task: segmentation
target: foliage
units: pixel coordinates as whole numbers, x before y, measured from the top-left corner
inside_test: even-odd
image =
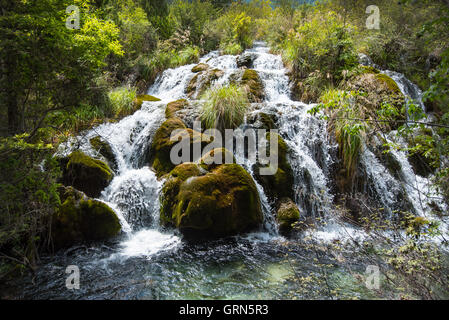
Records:
[[[248,103],[246,92],[241,88],[233,84],[222,87],[214,87],[206,91],[200,99],[204,100],[202,107],[201,114],[201,118],[206,128],[216,128],[224,133],[224,129],[233,129],[238,127],[243,122]]]
[[[133,102],[136,97],[136,88],[131,88],[122,87],[116,89],[108,93],[112,108],[112,116],[116,116],[120,114],[129,114],[129,112],[133,110]]]
[[[39,257],[38,253],[40,248],[48,248],[49,235],[47,226],[51,223],[51,217],[59,204],[58,186],[57,179],[61,175],[56,161],[52,156],[54,150],[52,146],[47,144],[27,142],[28,135],[19,135],[8,138],[2,138],[0,142],[0,262],[0,279],[12,270],[26,266],[33,269]]]

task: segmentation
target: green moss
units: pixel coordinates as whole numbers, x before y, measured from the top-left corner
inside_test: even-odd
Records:
[[[98,160],[88,156],[81,151],[74,151],[69,155],[67,163],[63,173],[63,181],[65,185],[74,186],[75,188],[84,192],[91,197],[98,197],[101,193],[101,191],[105,189],[112,179],[113,175],[111,170],[107,164],[100,160]]]
[[[165,111],[165,115],[167,119],[173,117],[174,117],[176,112],[185,108],[188,104],[187,100],[183,99],[179,99],[179,100],[174,101],[167,104]]]
[[[89,198],[83,193],[71,187],[67,187],[62,190],[61,198],[63,201],[59,209],[54,215],[52,223],[52,237],[55,248],[60,248],[70,246],[79,242],[101,240],[107,239],[116,235],[120,232],[121,227],[117,216],[113,210],[103,202]]]
[[[361,66],[362,69],[364,73],[368,73],[379,74],[380,72],[379,70],[371,66]]]
[[[176,170],[172,172],[163,189],[161,216],[161,221],[179,228],[186,236],[203,237],[218,237],[231,235],[255,228],[262,222],[262,214],[258,192],[254,182],[249,174],[240,166],[236,164],[224,164],[201,176],[191,176],[196,170],[189,164],[180,169],[185,174],[175,176]],[[180,176],[187,179],[182,180]]]
[[[250,69],[246,69],[243,74],[242,76],[241,83],[245,88],[247,92],[249,101],[252,102],[261,102],[264,98],[264,90],[262,82],[258,74],[255,70]]]
[[[111,147],[109,143],[103,140],[100,136],[95,136],[97,137],[92,138],[89,140],[92,147],[107,160],[109,165],[112,169],[117,170],[117,161]]]
[[[196,143],[200,143],[202,148],[213,140],[210,136],[197,132],[189,128],[186,128],[185,124],[178,118],[172,117],[165,121],[156,132],[150,150],[150,163],[155,170],[158,177],[160,177],[170,172],[175,166],[170,159],[170,154],[171,148],[179,141],[170,141],[171,133],[175,130],[180,129],[184,130],[189,135],[190,141],[190,154],[193,155],[193,145]]]
[[[156,97],[149,95],[137,95],[137,96],[134,100],[135,109],[139,109],[142,105],[144,101],[154,102],[155,101],[160,101],[160,99]]]
[[[255,168],[254,172],[257,179],[262,185],[268,196],[272,199],[279,199],[283,197],[293,197],[293,188],[292,188],[294,180],[293,175],[293,171],[288,161],[288,157],[287,157],[289,150],[288,146],[280,135],[274,133],[278,139],[278,147],[275,155],[272,155],[278,159],[278,167],[276,173],[273,175],[260,175],[259,170],[262,166],[258,164]],[[268,139],[267,149],[270,150],[270,138],[271,134],[269,131],[266,135],[267,141]]]
[[[199,63],[199,64],[195,66],[190,70],[194,73],[196,73],[207,70],[209,67],[209,65],[204,63]]]
[[[390,77],[384,74],[379,74],[381,73],[377,74],[376,73],[376,78],[381,81],[385,83],[389,89],[396,93],[401,93],[400,89],[395,81]]]
[[[277,213],[277,220],[279,224],[280,231],[283,233],[289,232],[292,228],[292,224],[298,221],[300,217],[300,213],[298,208],[294,202],[289,198],[284,198],[280,200],[280,204]]]
[[[198,97],[206,91],[211,85],[212,81],[219,79],[225,73],[219,69],[206,69],[206,70],[199,72],[190,80],[188,85],[185,91],[191,99],[196,92]]]
[[[230,158],[232,162],[232,163],[236,163],[236,161],[232,153],[228,150],[224,148],[215,148],[203,156],[199,161],[202,168],[206,170],[211,170],[222,164],[225,164],[226,157]],[[219,159],[218,161],[214,161],[215,159]],[[219,162],[220,163],[215,163],[215,162]]]

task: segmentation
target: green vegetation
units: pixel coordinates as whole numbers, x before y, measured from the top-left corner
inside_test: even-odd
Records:
[[[232,84],[228,86],[211,88],[205,92],[201,99],[204,100],[201,112],[201,119],[206,128],[216,128],[224,133],[224,129],[232,129],[236,128],[243,123],[245,113],[247,109],[248,101],[246,93],[244,90],[236,85]]]
[[[176,227],[187,236],[197,238],[218,237],[229,236],[257,228],[262,222],[262,214],[259,196],[256,186],[250,175],[239,164],[223,164],[200,176],[197,164],[183,164],[176,167],[171,173],[168,181],[163,188],[161,215],[161,221],[166,225],[171,225]]]
[[[162,71],[187,64],[198,64],[191,69],[195,74],[186,88],[186,96],[200,101],[179,100],[168,104],[165,110],[166,120],[154,135],[147,159],[159,178],[166,176],[162,200],[161,221],[188,233],[216,236],[236,234],[259,226],[262,220],[259,195],[251,177],[238,165],[209,165],[207,160],[214,155],[222,157],[230,151],[214,150],[197,162],[174,166],[169,159],[170,149],[177,142],[169,141],[172,130],[185,129],[190,140],[207,144],[211,138],[186,127],[183,111],[193,109],[195,103],[201,104],[200,117],[206,128],[236,128],[243,123],[249,104],[262,102],[265,98],[262,82],[256,71],[250,69],[250,57],[237,74],[243,76],[224,87],[213,87],[213,82],[223,76],[223,71],[198,62],[201,56],[212,50],[235,56],[253,45],[254,40],[266,40],[273,53],[280,54],[287,68],[296,100],[318,103],[309,113],[327,120],[329,135],[337,142],[340,161],[332,168],[337,191],[355,202],[360,154],[364,147],[376,145],[376,156],[382,158],[392,175],[398,175],[400,166],[389,150],[405,151],[416,174],[430,178],[449,205],[449,89],[448,85],[449,63],[449,6],[447,1],[375,1],[381,9],[380,30],[367,30],[365,8],[373,3],[369,0],[324,0],[320,1],[266,0],[237,1],[225,0],[107,0],[2,1],[0,22],[0,279],[37,267],[41,253],[83,241],[106,239],[117,234],[121,228],[113,210],[103,203],[89,198],[98,196],[111,181],[118,164],[111,147],[100,135],[90,139],[90,144],[104,162],[77,151],[62,159],[53,158],[59,145],[72,136],[103,122],[116,121],[138,110],[145,101],[160,101],[144,93]],[[358,211],[369,211],[372,216],[354,220],[371,233],[373,245],[352,251],[368,256],[373,262],[389,266],[388,274],[393,285],[413,291],[414,297],[435,298],[447,289],[447,263],[431,240],[438,233],[433,220],[400,212],[389,226],[363,197],[355,206]],[[288,144],[278,135],[278,169],[273,176],[257,176],[272,203],[282,230],[287,232],[299,218],[299,210],[294,203],[294,175],[288,160]],[[415,101],[403,96],[395,82],[376,68],[360,66],[357,60],[359,52],[368,55],[379,68],[400,72],[422,89],[429,120]],[[70,29],[66,27],[68,5],[80,7],[80,29]],[[391,243],[377,232],[386,228],[405,231],[397,234],[398,243]],[[409,146],[386,145],[386,137],[393,129]],[[276,128],[271,115],[259,113],[257,120],[263,128]],[[447,214],[436,207],[429,213],[445,218]],[[338,205],[350,207],[348,201],[337,199]],[[350,217],[344,209],[340,216]]]

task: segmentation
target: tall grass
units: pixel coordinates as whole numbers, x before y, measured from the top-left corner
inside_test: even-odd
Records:
[[[136,96],[136,89],[134,88],[122,87],[115,89],[108,93],[109,98],[111,106],[111,112],[113,116],[116,116],[128,114],[133,111],[133,101]]]
[[[202,106],[201,115],[201,119],[206,128],[214,128],[223,132],[226,129],[232,129],[236,128],[243,123],[248,104],[248,101],[246,93],[243,89],[234,84],[227,86],[210,88],[203,94],[201,98],[204,102]]]

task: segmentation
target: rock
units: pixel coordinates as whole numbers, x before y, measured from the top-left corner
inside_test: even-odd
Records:
[[[174,101],[167,104],[165,111],[165,115],[167,119],[168,119],[175,116],[176,112],[184,109],[188,104],[187,100],[185,99],[180,99],[175,101]]]
[[[161,222],[166,226],[173,226],[177,228],[188,238],[214,238],[234,235],[243,232],[249,231],[261,225],[263,219],[258,191],[254,182],[249,174],[239,164],[224,164],[214,168],[209,172],[202,170],[198,164],[187,163],[177,166],[171,173],[162,190],[161,205]]]
[[[175,166],[170,159],[170,153],[172,146],[178,142],[176,141],[170,141],[171,134],[174,130],[181,129],[186,129],[185,125],[180,119],[176,118],[171,118],[164,121],[154,135],[150,150],[150,163],[155,170],[158,177],[171,171]]]
[[[65,165],[63,169],[63,181],[64,185],[71,186],[86,193],[90,197],[99,197],[101,193],[110,183],[113,177],[110,167],[105,162],[93,158],[78,150],[71,153],[63,162]]]
[[[110,145],[107,141],[103,140],[100,136],[95,136],[97,137],[94,137],[89,140],[92,147],[95,150],[107,160],[108,164],[112,169],[112,170],[116,171],[118,168],[117,160],[111,146]]]
[[[274,133],[278,138],[278,149],[275,156],[278,160],[278,169],[274,175],[260,175],[259,170],[262,166],[259,164],[255,165],[254,172],[256,178],[263,187],[266,193],[270,199],[279,199],[285,197],[293,197],[293,186],[294,180],[293,175],[293,171],[287,159],[288,150],[288,146],[280,135]],[[269,146],[271,132],[267,132],[266,137],[268,141],[267,147],[269,151]]]
[[[267,130],[276,129],[275,120],[275,115],[262,112],[259,112],[249,117],[248,122],[252,124],[252,126],[258,129],[263,129]]]
[[[237,67],[240,68],[242,67],[251,68],[253,63],[255,59],[255,56],[251,54],[247,53],[246,53],[238,56],[236,61],[237,63]]]
[[[244,71],[242,76],[241,83],[245,88],[247,92],[248,96],[248,100],[251,102],[262,102],[265,97],[263,85],[261,80],[259,76],[255,70],[248,69]]]
[[[156,97],[149,95],[137,95],[137,96],[134,100],[135,109],[140,109],[143,103],[143,102],[148,101],[152,102],[156,101],[160,101],[160,99]]]
[[[342,84],[342,89],[349,91],[355,91],[363,94],[356,96],[355,104],[359,114],[363,114],[364,118],[378,119],[378,111],[382,109],[382,105],[386,103],[390,104],[392,108],[396,109],[396,116],[391,112],[388,118],[389,122],[383,122],[375,124],[384,132],[388,132],[399,127],[405,119],[405,113],[401,111],[405,103],[405,97],[403,96],[394,80],[383,74],[367,71],[352,77]]]
[[[282,198],[279,203],[279,207],[277,211],[277,215],[276,218],[279,225],[280,232],[285,234],[292,230],[292,224],[298,221],[300,217],[300,213],[298,208],[294,202],[289,198]]]
[[[201,158],[199,162],[202,168],[209,171],[217,167],[222,164],[226,164],[226,158],[230,159],[228,163],[236,163],[236,161],[233,154],[228,150],[224,148],[216,148],[210,151]]]
[[[204,63],[199,63],[199,64],[195,66],[190,70],[194,73],[196,73],[207,70],[209,67],[209,65]]]
[[[184,123],[179,118],[173,117],[166,120],[156,132],[150,149],[150,163],[155,170],[158,177],[160,177],[170,172],[175,167],[170,158],[170,153],[173,146],[178,143],[178,140],[170,141],[170,138],[173,131],[179,129],[184,130],[184,133],[189,135],[190,143],[190,155],[193,156],[193,147],[194,143],[201,143],[201,149],[203,147],[212,141],[212,137],[203,134],[186,127]]]
[[[61,194],[61,205],[58,211],[54,214],[52,222],[52,237],[55,248],[60,248],[74,245],[79,242],[103,240],[116,236],[121,230],[119,219],[113,210],[103,202],[89,198],[84,193],[77,190],[72,187],[63,187]]]
[[[185,91],[189,98],[195,98],[201,95],[204,91],[208,89],[213,81],[218,79],[223,76],[224,72],[219,69],[206,69],[206,70],[198,72],[189,82]]]

